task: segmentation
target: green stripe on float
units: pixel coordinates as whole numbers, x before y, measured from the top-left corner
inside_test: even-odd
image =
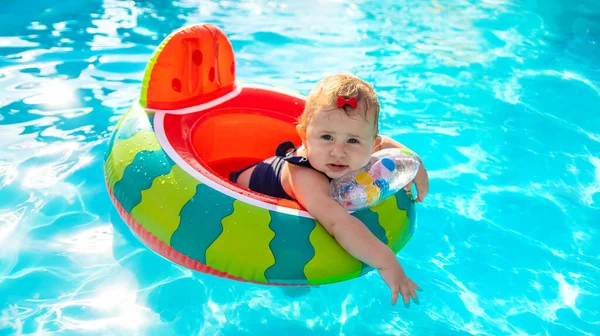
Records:
[[[153,129],[150,121],[148,116],[143,108],[137,104],[129,110],[121,120],[124,121],[115,132],[117,139],[115,140],[122,140],[130,138],[136,134],[143,131],[150,131]]]
[[[276,262],[269,245],[275,234],[269,227],[271,219],[269,211],[259,207],[236,200],[232,202],[234,210],[231,215],[222,219],[223,232],[206,251],[206,265],[247,280],[266,282],[265,271]]]
[[[406,215],[408,218],[410,235],[412,236],[416,227],[416,215],[415,202],[411,199],[407,193],[401,190],[395,194],[397,206],[400,209],[406,211]]]
[[[203,264],[206,264],[206,254],[208,247],[223,233],[222,219],[233,213],[233,199],[226,195],[213,189],[205,184],[197,185],[195,194],[183,207],[180,212],[181,221],[178,227],[171,237],[171,245],[173,249]]]
[[[150,151],[155,151],[161,149],[161,147],[153,131],[143,131],[130,138],[124,140],[120,140],[115,142],[107,160],[106,164],[110,166],[111,175],[108,176],[110,188],[114,188],[114,184],[122,179],[126,167],[131,164],[138,153],[145,150]]]
[[[371,208],[371,211],[377,213],[379,225],[385,230],[385,234],[387,238],[387,244],[392,250],[396,251],[405,244],[402,243],[409,230],[409,221],[405,211],[398,208],[396,201],[396,196],[393,195],[384,201]]]
[[[295,216],[274,211],[270,211],[271,217],[270,229],[276,234],[269,245],[275,259],[275,263],[265,271],[265,275],[268,281],[272,283],[299,284],[308,284],[304,270],[305,266],[314,256],[314,249],[310,241],[310,235],[316,225],[315,219],[298,216]]]
[[[171,245],[171,237],[178,227],[180,222],[180,212],[184,205],[193,197],[196,192],[196,186],[201,183],[186,172],[180,167],[175,164],[169,174],[160,176],[155,178],[150,188],[141,192],[142,198],[141,202],[131,210],[131,214],[143,227],[167,245]]]
[[[362,267],[362,263],[353,257],[341,247],[333,237],[317,222],[310,236],[310,241],[314,247],[315,253],[314,257],[306,265],[304,271],[309,284],[322,284],[336,282],[354,278],[360,274]]]

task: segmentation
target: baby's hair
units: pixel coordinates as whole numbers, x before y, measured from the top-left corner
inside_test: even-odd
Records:
[[[358,114],[367,120],[373,121],[375,126],[375,132],[377,135],[380,106],[377,96],[372,86],[357,77],[347,74],[335,74],[326,77],[319,81],[307,97],[305,108],[299,120],[302,127],[306,128],[310,121],[317,112],[337,109],[336,100],[340,96],[346,99],[353,97],[357,99],[358,104],[356,108],[346,105],[342,107],[346,113],[350,116]]]

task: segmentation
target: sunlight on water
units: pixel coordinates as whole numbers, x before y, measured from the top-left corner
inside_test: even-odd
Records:
[[[68,105],[75,100],[72,90],[68,86],[63,83],[58,82],[56,83],[45,83],[46,87],[41,88],[41,94],[24,100],[23,101],[24,103],[32,105],[42,104],[55,105]]]
[[[113,232],[112,226],[108,225],[104,227],[95,227],[82,232],[77,233],[73,235],[56,239],[54,243],[49,243],[51,248],[53,244],[58,249],[63,250],[73,255],[73,258],[81,257],[87,259],[95,257],[105,257],[110,254],[113,247],[113,242],[112,238]]]
[[[582,186],[583,192],[583,201],[587,206],[592,206],[596,209],[600,209],[600,158],[596,157],[590,157],[590,162],[594,167],[594,180],[591,184]]]
[[[8,250],[11,246],[15,249],[14,241],[10,242],[12,241],[14,232],[17,228],[20,221],[24,214],[25,209],[21,208],[11,212],[0,213],[0,242],[4,247],[3,252]]]

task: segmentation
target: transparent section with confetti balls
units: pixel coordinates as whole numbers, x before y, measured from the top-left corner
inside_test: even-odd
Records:
[[[417,156],[409,151],[395,148],[391,148],[374,152],[367,165],[360,169],[349,173],[339,178],[332,180],[330,186],[330,196],[349,211],[353,211],[373,206],[384,200],[397,192],[412,181],[415,177],[420,166],[420,162]]]

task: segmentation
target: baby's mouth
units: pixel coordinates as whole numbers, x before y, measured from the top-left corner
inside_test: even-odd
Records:
[[[331,164],[327,164],[328,169],[332,170],[330,171],[338,172],[342,171],[348,168],[348,166],[346,165]]]

